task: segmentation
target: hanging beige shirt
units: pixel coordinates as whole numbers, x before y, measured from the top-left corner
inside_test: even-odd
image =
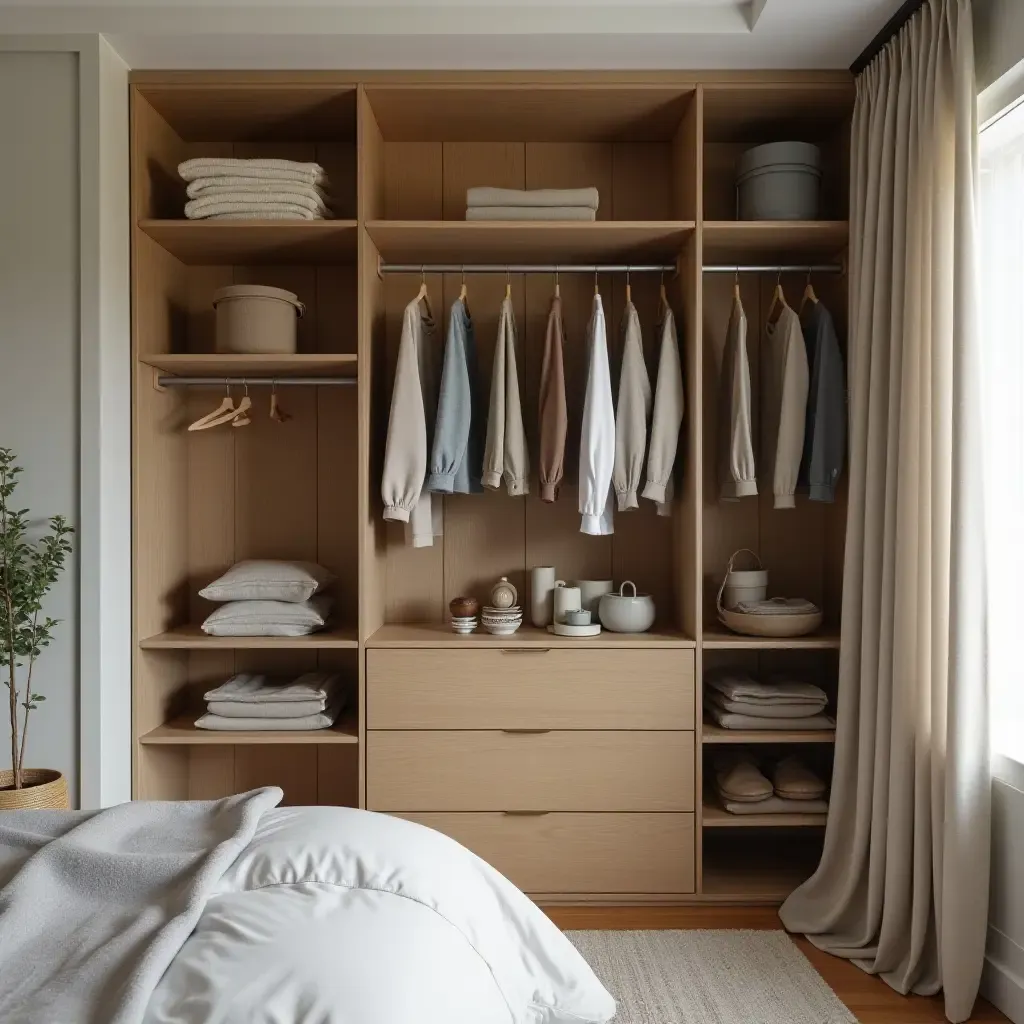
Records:
[[[646,450],[648,424],[651,410],[651,388],[644,357],[640,321],[635,307],[630,300],[626,306],[622,323],[623,346],[619,385],[615,417],[615,455],[613,471],[613,485],[617,500],[617,507],[620,512],[639,508],[637,494],[640,484]]]
[[[564,335],[560,298],[555,296],[552,301],[547,324],[541,374],[539,399],[540,421],[540,455],[539,476],[542,502],[555,502],[564,472],[564,459],[567,428],[567,415],[563,355],[563,341]]]
[[[657,503],[658,515],[670,516],[673,487],[673,473],[684,410],[684,392],[681,361],[673,313],[669,307],[665,306],[660,328],[661,342],[648,457],[647,480],[642,496]]]
[[[507,296],[502,303],[497,341],[494,354],[482,483],[485,488],[499,489],[503,477],[509,494],[515,496],[529,494],[529,462],[521,406],[516,356],[517,338],[512,300]]]
[[[440,499],[433,500],[425,488],[427,464],[436,412],[438,351],[433,319],[417,299],[405,308],[389,418],[382,485],[383,519],[407,523],[407,540],[415,546],[431,546],[434,537],[441,535]]]
[[[718,470],[720,496],[722,500],[730,501],[757,494],[756,472],[752,441],[750,369],[747,351],[747,318],[740,299],[736,295],[733,302],[723,354],[719,399],[719,447]]]
[[[795,507],[795,494],[803,448],[809,387],[809,368],[801,324],[798,316],[787,304],[776,323],[766,326],[764,399],[766,403],[771,477],[773,481],[774,507],[778,509]]]

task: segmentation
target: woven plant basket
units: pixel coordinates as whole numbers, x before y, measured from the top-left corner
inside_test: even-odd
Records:
[[[42,769],[25,769],[22,773],[23,788],[16,791],[13,787],[14,776],[12,770],[0,770],[0,812],[7,810],[70,810],[66,778],[59,771]]]

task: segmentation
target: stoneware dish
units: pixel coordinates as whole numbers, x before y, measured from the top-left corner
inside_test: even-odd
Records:
[[[573,626],[587,626],[591,624],[591,611],[585,610],[573,610],[565,612],[565,624]]]
[[[620,587],[618,594],[606,594],[600,598],[599,612],[601,623],[608,629],[614,632],[629,633],[645,632],[651,628],[655,619],[655,607],[652,597],[646,594],[637,594],[635,585],[630,581],[624,581]],[[629,596],[625,592],[628,587],[633,591]]]
[[[455,598],[450,602],[449,607],[450,612],[453,619],[460,618],[472,617],[477,615],[480,609],[479,603],[474,597],[461,596]]]

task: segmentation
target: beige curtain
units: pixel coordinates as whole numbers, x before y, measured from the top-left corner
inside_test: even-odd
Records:
[[[788,898],[780,913],[787,928],[881,976],[901,993],[933,994],[943,987],[947,1017],[956,1023],[968,1019],[977,993],[985,946],[990,842],[989,770],[979,409],[976,250],[977,135],[970,0],[929,0],[858,80],[852,146],[850,397],[851,433],[850,491],[842,618],[838,728],[830,809],[822,859],[816,874]]]

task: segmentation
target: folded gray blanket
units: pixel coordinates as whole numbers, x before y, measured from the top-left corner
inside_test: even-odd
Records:
[[[596,221],[595,210],[585,207],[523,207],[519,206],[503,207],[467,207],[466,221]]]
[[[759,682],[741,669],[710,669],[704,676],[705,684],[731,700],[762,701],[773,703],[804,703],[819,704],[827,701],[827,696],[823,690],[813,684],[776,677],[769,683]]]
[[[703,706],[714,722],[721,727],[727,729],[758,730],[789,730],[793,731],[804,730],[809,731],[834,729],[835,721],[827,715],[820,713],[809,717],[777,718],[747,715],[724,711],[706,698]]]
[[[204,714],[195,723],[196,728],[218,731],[312,731],[330,728],[340,715],[346,704],[347,694],[340,686],[334,692],[323,711],[301,717],[269,717],[261,713],[250,717],[230,716],[226,717],[211,713]]]
[[[824,711],[827,705],[827,699],[816,703],[804,702],[776,702],[731,700],[720,693],[710,690],[705,695],[705,699],[724,711],[748,716],[766,718],[800,718],[814,716]]]
[[[194,928],[219,880],[252,838],[262,815],[281,801],[282,790],[270,787],[216,801],[134,802],[99,811],[79,812],[28,811],[0,814],[0,1019],[6,1024],[139,1024],[160,978]]]
[[[261,207],[294,206],[307,210],[314,215],[328,218],[332,215],[322,200],[297,193],[290,192],[283,188],[277,188],[272,191],[253,191],[242,189],[230,189],[219,192],[204,194],[187,202],[184,209],[185,216],[191,220],[214,215],[218,212],[239,212],[229,208],[223,209],[226,204],[236,204],[241,207]]]
[[[179,176],[187,182],[203,178],[225,176],[254,178],[268,180],[290,180],[312,185],[322,185],[326,183],[324,169],[317,163],[306,163],[273,158],[260,158],[248,159],[217,157],[200,157],[183,161],[178,167]]]
[[[322,213],[294,203],[286,202],[253,202],[247,199],[229,199],[193,200],[186,203],[184,212],[187,219],[276,219],[313,220],[325,219]]]
[[[298,701],[326,701],[338,678],[337,674],[322,672],[309,672],[290,680],[285,678],[255,673],[239,673],[204,694],[205,701],[231,701],[246,704],[257,704]]]

